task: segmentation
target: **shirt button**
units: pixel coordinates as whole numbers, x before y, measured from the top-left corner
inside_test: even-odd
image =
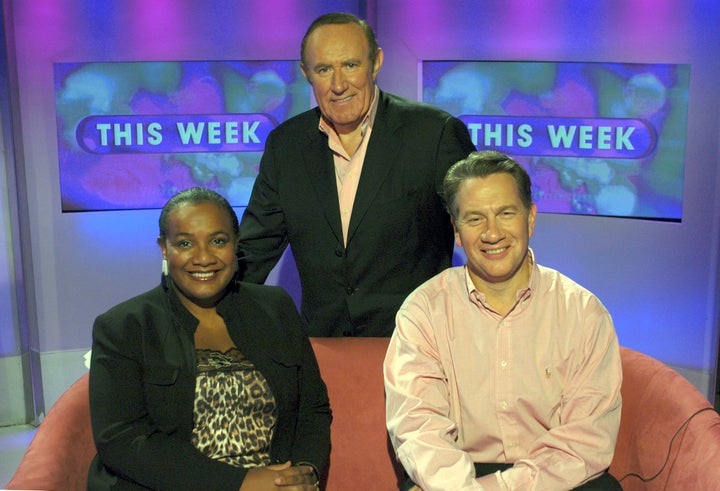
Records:
[[[346,294],[348,295],[352,295],[354,293],[354,289],[351,287],[347,287],[346,290]]]
[[[506,401],[502,401],[501,406],[503,410],[508,409],[509,406],[507,402]]]
[[[507,362],[508,361],[502,360],[500,364],[502,368],[508,367],[507,366]]]

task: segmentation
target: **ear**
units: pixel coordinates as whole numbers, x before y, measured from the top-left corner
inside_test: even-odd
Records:
[[[456,224],[455,220],[451,215],[450,219],[453,227],[455,239],[455,242],[458,247],[462,248],[462,240],[457,227]]]
[[[382,49],[378,48],[377,54],[373,68],[373,80],[376,80],[378,74],[381,67],[383,63],[384,57],[384,53]]]
[[[166,259],[167,255],[167,246],[165,242],[160,237],[157,238],[157,243],[161,250],[163,259]]]
[[[536,221],[536,217],[537,209],[535,203],[532,203],[529,211],[528,222],[528,237],[532,237],[533,235]]]
[[[306,80],[310,83],[312,83],[310,79],[309,72],[303,62],[300,62],[300,68],[303,75]]]

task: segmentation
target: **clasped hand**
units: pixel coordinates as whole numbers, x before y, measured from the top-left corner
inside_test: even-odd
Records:
[[[319,489],[319,485],[317,477],[313,468],[307,465],[293,465],[289,461],[282,464],[276,464],[260,467],[256,467],[249,470],[240,488],[240,491],[269,491],[273,490],[290,491],[315,491]]]

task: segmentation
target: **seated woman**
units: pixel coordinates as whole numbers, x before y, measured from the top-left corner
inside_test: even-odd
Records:
[[[203,188],[193,188],[173,196],[160,212],[158,241],[163,257],[162,285],[118,305],[98,317],[94,323],[90,383],[90,404],[93,433],[98,452],[89,471],[88,489],[221,490],[317,490],[318,478],[325,470],[329,454],[331,413],[326,388],[321,378],[313,352],[292,299],[280,288],[236,281],[237,262],[238,218],[229,203],[219,194]]]

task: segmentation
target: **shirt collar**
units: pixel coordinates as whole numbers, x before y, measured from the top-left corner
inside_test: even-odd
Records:
[[[537,288],[539,280],[538,266],[535,260],[533,249],[528,248],[528,256],[531,266],[530,279],[527,287],[518,290],[516,294],[516,298],[518,301],[523,298],[528,299]],[[474,303],[479,303],[486,307],[487,307],[485,294],[479,291],[475,286],[471,278],[466,264],[465,267],[465,281],[469,299]]]

